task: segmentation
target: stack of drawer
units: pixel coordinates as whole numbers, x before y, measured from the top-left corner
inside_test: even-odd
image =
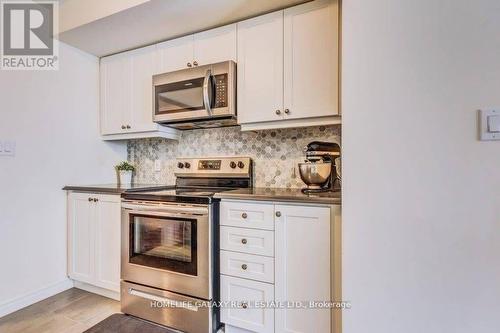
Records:
[[[232,302],[221,309],[221,321],[226,324],[226,332],[262,332],[269,333],[274,332],[274,309],[262,306],[266,302],[274,302],[274,205],[270,203],[253,203],[233,201],[222,201],[220,208],[221,215],[220,225],[221,298],[223,302]],[[258,306],[254,306],[256,301]]]

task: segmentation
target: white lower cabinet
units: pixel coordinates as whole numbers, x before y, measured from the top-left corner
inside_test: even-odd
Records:
[[[334,243],[340,233],[336,223],[340,221],[340,207],[325,205],[289,204],[262,202],[223,200],[220,207],[241,207],[237,215],[260,211],[268,211],[272,207],[272,225],[260,223],[260,227],[273,230],[257,230],[255,224],[250,224],[251,228],[233,227],[236,218],[230,214],[221,214],[221,299],[224,303],[221,313],[222,322],[226,324],[226,333],[272,332],[279,333],[305,333],[316,332],[327,333],[340,332],[340,315],[329,309],[309,308],[310,302],[316,302],[338,300],[340,265],[334,261],[340,259],[340,253],[336,254],[340,246]],[[308,302],[300,304],[307,307],[287,307],[282,305],[299,304],[296,302]],[[271,306],[265,307],[264,302]]]
[[[106,195],[102,194],[69,192],[68,197],[68,274],[71,279],[118,293],[120,289],[120,232],[121,204],[119,195]]]
[[[225,307],[221,313],[221,321],[227,324],[255,332],[270,333],[274,332],[274,310],[259,305],[265,303],[271,303],[274,298],[274,286],[270,284],[221,275],[221,299],[233,303]]]

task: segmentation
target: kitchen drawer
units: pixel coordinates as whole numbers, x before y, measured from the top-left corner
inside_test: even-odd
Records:
[[[221,300],[224,302],[233,302],[225,306],[221,310],[221,320],[223,323],[255,332],[262,333],[270,333],[274,332],[274,309],[262,306],[262,302],[270,302],[274,301],[274,286],[270,284],[221,275]],[[260,306],[255,307],[255,302],[261,303]]]
[[[274,259],[267,257],[228,251],[220,250],[220,270],[221,274],[255,280],[263,282],[274,283]]]
[[[241,252],[250,254],[261,255],[272,257],[274,256],[274,232],[272,231],[241,228],[222,226],[220,228],[220,248],[223,250]]]
[[[220,207],[220,216],[221,225],[250,228],[268,230],[274,230],[274,205],[266,203],[229,202],[223,200]]]

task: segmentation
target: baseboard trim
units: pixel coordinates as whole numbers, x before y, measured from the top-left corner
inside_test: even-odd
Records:
[[[0,318],[14,312],[24,308],[52,296],[69,289],[73,287],[73,281],[69,279],[64,279],[64,280],[40,289],[36,291],[32,292],[0,304]]]
[[[120,301],[120,293],[92,285],[82,282],[78,281],[74,281],[74,287],[80,289],[93,293],[106,297],[119,301]]]

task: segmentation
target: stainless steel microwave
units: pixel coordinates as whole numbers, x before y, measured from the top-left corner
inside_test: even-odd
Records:
[[[155,122],[165,124],[171,127],[182,129],[217,127],[236,125],[236,64],[233,60],[219,63],[201,66],[153,76],[153,118]]]

